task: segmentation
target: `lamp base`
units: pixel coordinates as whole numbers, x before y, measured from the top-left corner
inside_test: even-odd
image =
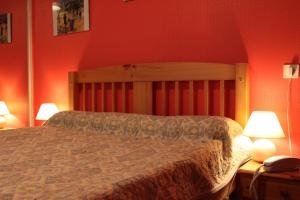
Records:
[[[6,118],[2,116],[0,116],[0,129],[2,129],[6,127]]]
[[[276,147],[272,141],[265,139],[259,139],[254,142],[252,148],[252,159],[258,162],[262,162],[266,159],[272,156],[276,153]]]

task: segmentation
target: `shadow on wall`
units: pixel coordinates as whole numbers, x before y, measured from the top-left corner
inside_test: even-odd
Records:
[[[292,59],[292,63],[295,64],[299,64],[299,55],[296,54]]]
[[[91,17],[91,30],[88,34],[88,40],[79,63],[79,69],[93,68],[97,67],[129,63],[173,62],[186,61],[211,62],[224,63],[239,63],[248,61],[248,57],[243,39],[236,21],[234,11],[228,7],[224,8],[226,3],[215,3],[208,1],[193,1],[189,4],[178,1],[167,9],[161,4],[145,1],[143,5],[133,1],[130,5],[116,4],[114,10],[119,13],[112,18],[109,13],[101,3],[97,1],[94,6],[103,9],[102,12],[91,9],[90,13]],[[153,10],[156,10],[157,15],[153,15]]]
[[[27,102],[21,101],[16,102],[16,101],[11,99],[6,101],[10,114],[4,117],[6,118],[7,127],[12,128],[26,127],[28,126],[27,121],[23,120],[28,116],[24,116],[23,112],[24,113],[28,113],[28,107]],[[19,118],[18,116],[22,116],[23,118]]]
[[[19,127],[24,127],[28,124],[23,124],[15,115],[11,114],[9,115],[8,115],[5,117],[7,121],[5,122],[7,123],[6,127],[12,128]]]

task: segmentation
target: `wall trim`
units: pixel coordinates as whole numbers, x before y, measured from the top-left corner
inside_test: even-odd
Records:
[[[27,53],[28,59],[27,57],[28,63],[28,103],[29,111],[28,109],[29,117],[29,125],[30,127],[34,126],[34,115],[33,96],[33,49],[32,30],[32,0],[27,0]]]

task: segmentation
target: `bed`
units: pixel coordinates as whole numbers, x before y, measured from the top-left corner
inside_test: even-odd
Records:
[[[160,64],[126,65],[69,73],[69,98],[70,110],[82,110],[60,112],[52,117],[41,127],[28,128],[4,131],[0,135],[0,199],[145,199],[201,199],[211,197],[222,198],[216,194],[221,192],[225,198],[230,191],[233,177],[239,166],[249,158],[249,152],[242,146],[234,143],[233,139],[242,133],[242,126],[247,118],[247,65],[243,64],[233,65],[194,63],[166,63]],[[174,81],[174,111],[176,116],[170,116],[170,111],[166,94],[160,95],[160,116],[154,116],[158,111],[156,101],[154,85],[160,82],[163,93],[167,91],[166,81]],[[225,80],[235,80],[235,121],[226,117],[226,101]],[[210,112],[210,99],[209,84],[212,80],[220,81],[219,88],[219,110],[220,116],[207,116]],[[203,81],[203,101],[205,116],[194,115],[197,111],[196,107],[194,83],[199,80]],[[181,103],[180,81],[188,81],[189,87],[188,116],[179,116],[183,111]],[[110,84],[109,92],[97,88],[105,88],[105,84]]]

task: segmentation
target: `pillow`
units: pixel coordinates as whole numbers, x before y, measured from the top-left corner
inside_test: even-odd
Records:
[[[65,111],[56,114],[49,119],[43,126],[62,127],[76,129],[82,131],[95,131],[100,133],[102,132],[119,135],[118,134],[148,137],[170,138],[177,139],[181,138],[190,139],[195,139],[200,137],[215,138],[221,138],[228,135],[232,138],[242,133],[242,127],[235,121],[226,117],[212,116],[158,116],[134,114],[123,113],[97,112],[66,111]]]

